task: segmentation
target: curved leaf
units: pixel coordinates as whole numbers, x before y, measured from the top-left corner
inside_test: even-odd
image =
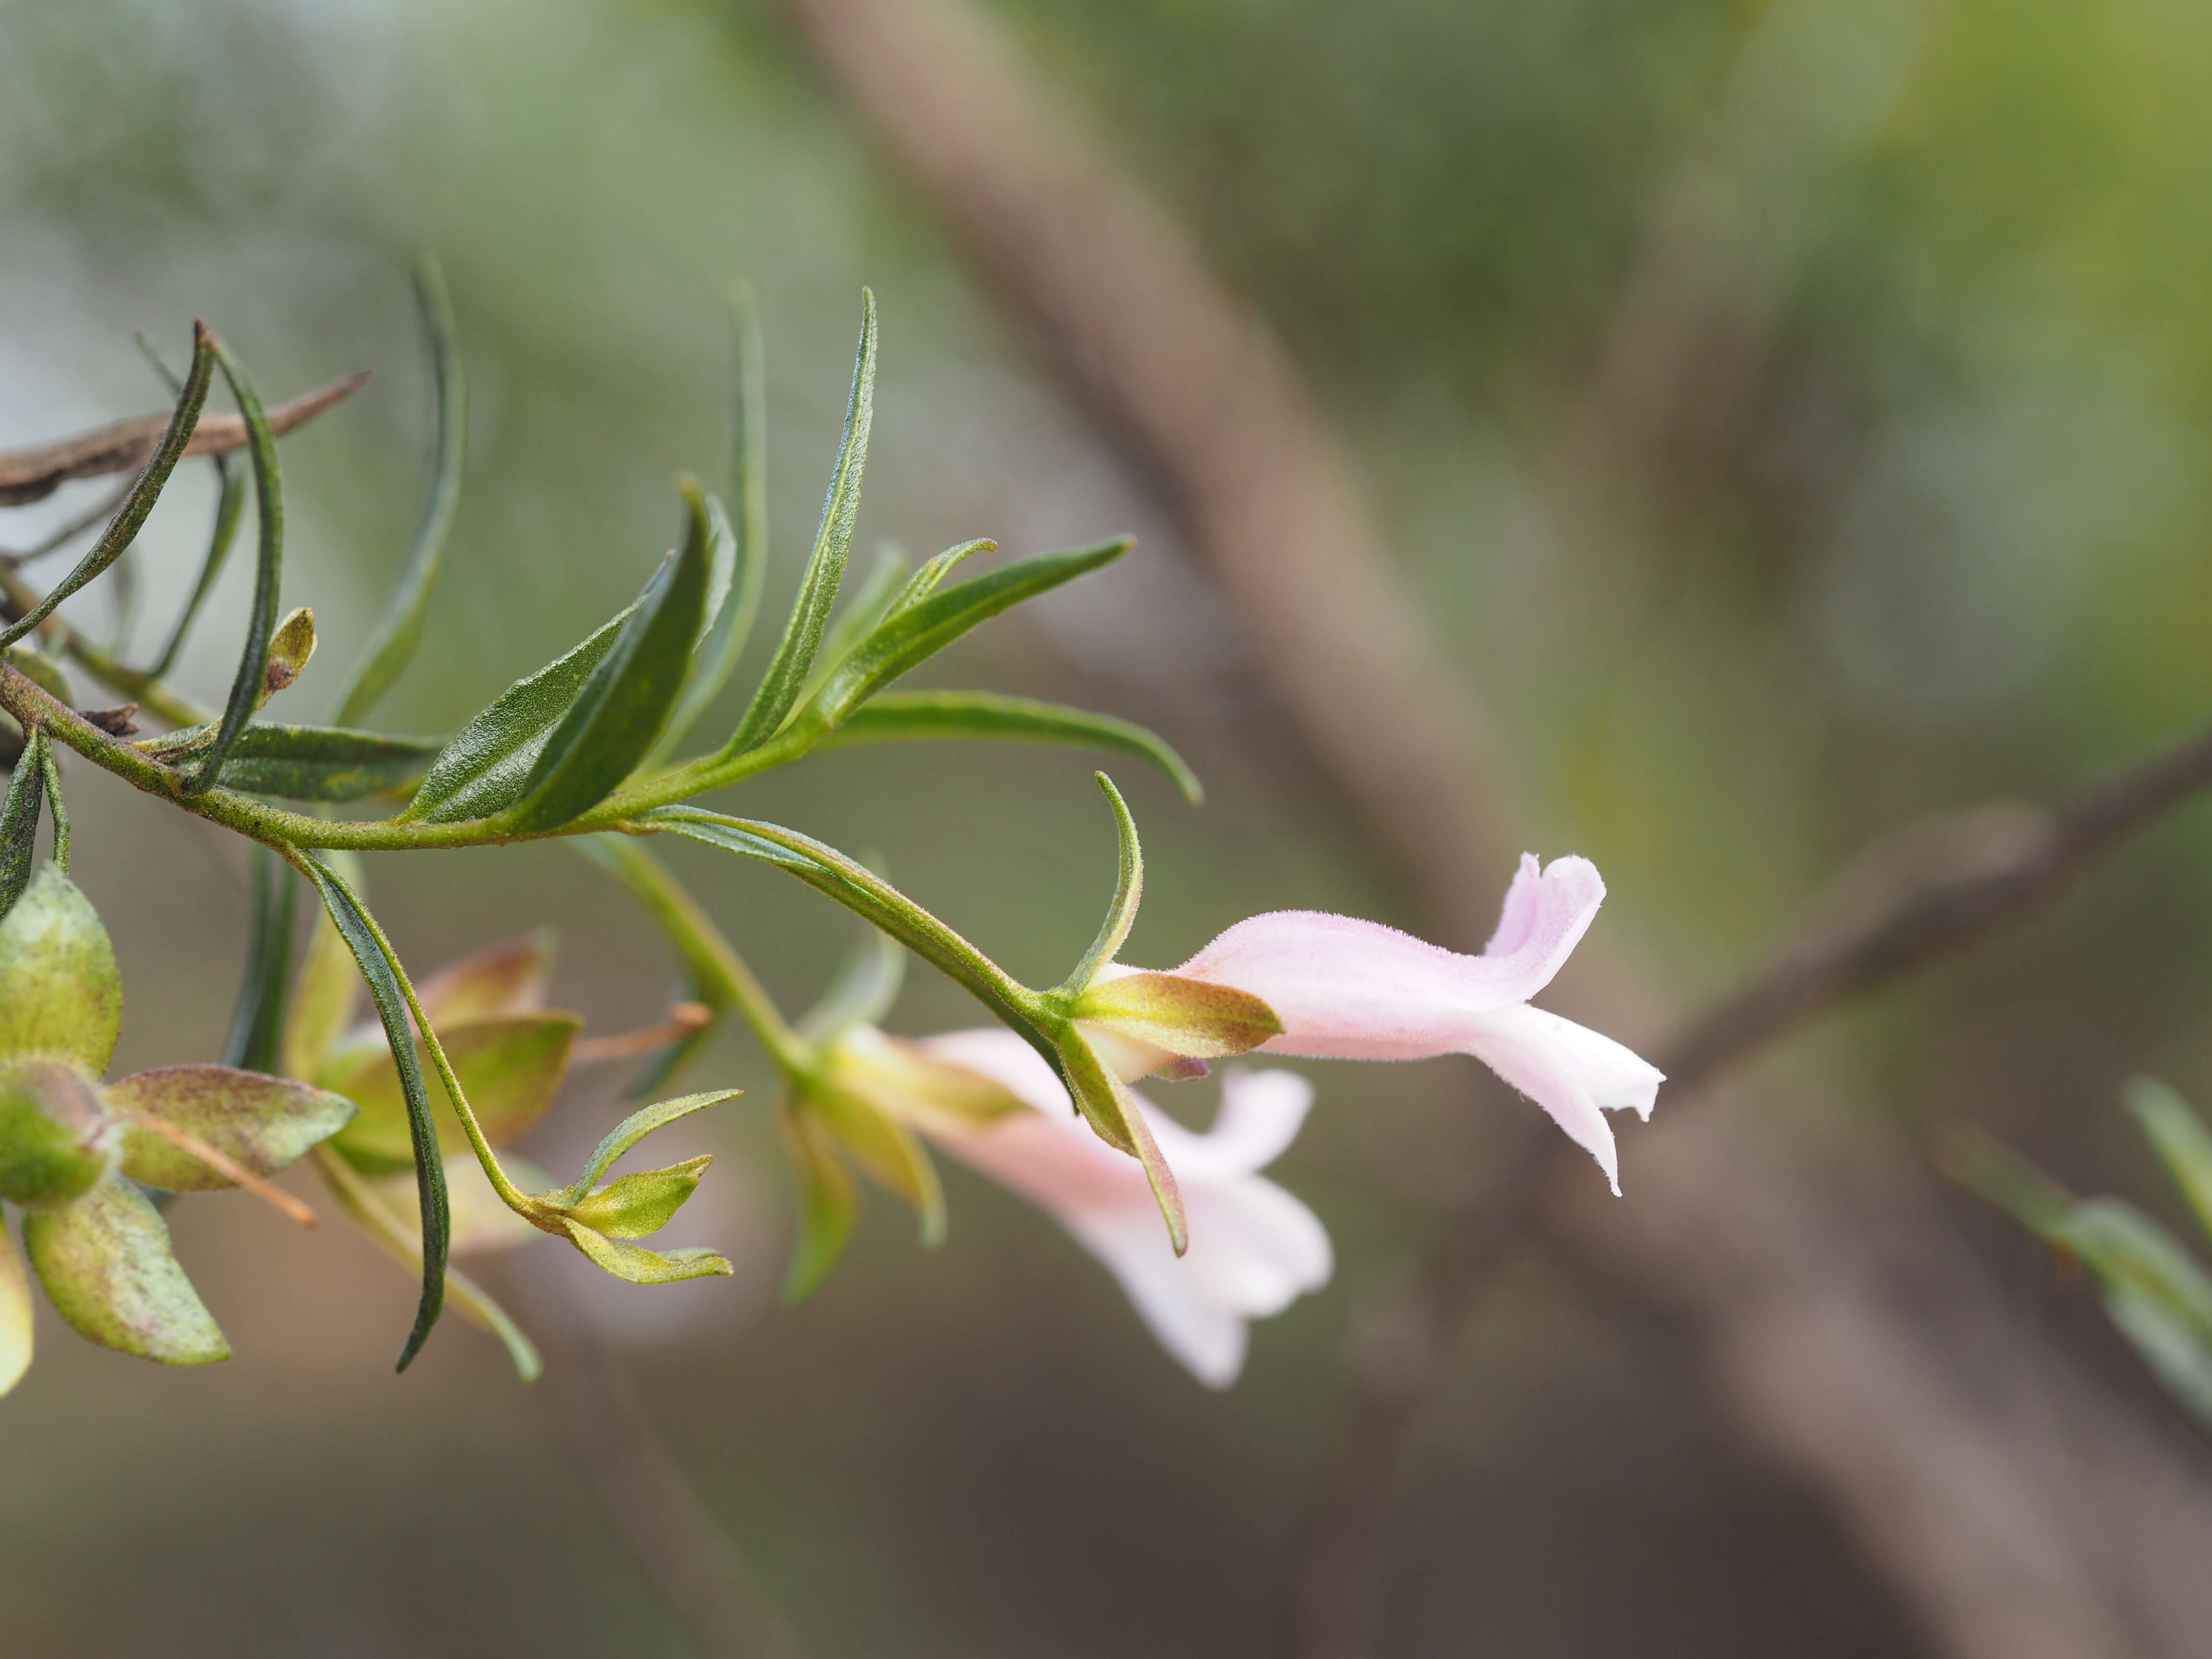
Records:
[[[872,426],[878,337],[876,308],[872,293],[864,289],[862,327],[844,429],[816,542],[782,639],[737,729],[721,753],[734,757],[767,740],[782,726],[811,672],[834,607],[854,532]]]
[[[580,1222],[571,1219],[564,1222],[568,1237],[584,1255],[611,1274],[638,1285],[668,1284],[708,1276],[726,1276],[735,1273],[732,1263],[719,1252],[702,1248],[687,1248],[663,1253],[603,1235]]]
[[[122,1000],[119,977],[108,935],[91,902],[67,876],[49,863],[0,922],[0,1057],[35,1054],[62,1060],[94,1079],[105,1072],[119,1034]]]
[[[13,769],[4,801],[0,803],[0,918],[5,918],[27,887],[35,862],[36,838],[44,799],[43,753],[49,740],[43,728],[33,729]]]
[[[467,380],[447,291],[436,260],[425,257],[417,266],[414,288],[430,356],[434,398],[434,462],[407,561],[382,621],[337,708],[333,723],[346,727],[360,722],[405,671],[418,647],[448,533],[458,507],[466,446]]]
[[[552,731],[523,784],[512,814],[516,829],[549,830],[572,821],[611,793],[647,756],[658,738],[684,683],[704,613],[711,533],[705,502],[696,483],[686,479],[681,488],[688,510],[684,541],[656,573],[610,649]]]
[[[695,1094],[654,1103],[631,1114],[601,1141],[588,1160],[582,1176],[568,1188],[544,1194],[548,1201],[558,1205],[573,1205],[582,1200],[612,1165],[647,1135],[694,1113],[738,1097],[742,1091],[731,1089]]]
[[[848,714],[819,747],[825,749],[877,742],[962,739],[1029,742],[1112,750],[1145,760],[1167,774],[1193,805],[1203,803],[1203,787],[1174,749],[1146,727],[1115,717],[1032,699],[977,691],[883,691]]]

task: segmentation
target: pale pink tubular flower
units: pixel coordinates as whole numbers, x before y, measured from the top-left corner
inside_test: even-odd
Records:
[[[1189,1249],[1176,1257],[1139,1164],[1103,1142],[1073,1110],[1066,1089],[1050,1066],[1011,1031],[994,1028],[949,1033],[916,1045],[933,1057],[991,1077],[1031,1107],[984,1123],[927,1111],[912,1121],[934,1144],[1049,1212],[1115,1277],[1162,1346],[1207,1387],[1224,1389],[1237,1379],[1245,1358],[1249,1320],[1271,1316],[1328,1282],[1334,1266],[1332,1245],[1320,1221],[1303,1202],[1259,1173],[1294,1140],[1312,1101],[1312,1085],[1294,1073],[1231,1071],[1224,1077],[1221,1105],[1211,1132],[1197,1134],[1139,1101],[1180,1183],[1188,1218]]]
[[[1256,915],[1228,928],[1172,975],[1247,992],[1272,1007],[1283,1030],[1261,1046],[1268,1052],[1320,1058],[1404,1060],[1461,1052],[1475,1056],[1541,1107],[1599,1163],[1616,1195],[1620,1192],[1615,1142],[1604,1111],[1627,1109],[1648,1120],[1662,1075],[1626,1047],[1528,1004],[1562,968],[1596,915],[1606,889],[1594,865],[1581,857],[1562,857],[1545,867],[1525,854],[1506,897],[1498,928],[1480,957],[1457,954],[1378,924],[1324,913],[1290,911]],[[1141,1076],[1176,1060],[1176,1051],[1109,1028],[1088,1034],[1124,1078]]]

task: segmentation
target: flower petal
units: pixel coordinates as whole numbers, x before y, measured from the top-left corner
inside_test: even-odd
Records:
[[[1521,1005],[1487,1012],[1468,1022],[1462,1048],[1486,1063],[1507,1082],[1544,1108],[1569,1135],[1597,1159],[1616,1195],[1620,1191],[1614,1139],[1603,1115],[1604,1109],[1634,1109],[1647,1118],[1662,1075],[1620,1043],[1555,1015]]]
[[[1584,934],[1604,896],[1603,882],[1586,859],[1561,858],[1542,871],[1529,855],[1514,880],[1491,945],[1480,957],[1456,954],[1380,924],[1317,912],[1279,912],[1256,916],[1231,927],[1176,972],[1183,976],[1225,983],[1258,996],[1277,1013],[1285,1034],[1263,1044],[1264,1051],[1331,1058],[1412,1060],[1455,1050],[1467,1016],[1524,1001],[1552,980]]]

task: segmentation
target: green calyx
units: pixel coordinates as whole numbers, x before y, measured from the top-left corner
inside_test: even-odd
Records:
[[[79,1199],[107,1175],[116,1162],[121,1144],[120,1124],[105,1109],[94,1085],[70,1066],[52,1060],[30,1059],[0,1064],[0,1198],[33,1210],[55,1209]]]

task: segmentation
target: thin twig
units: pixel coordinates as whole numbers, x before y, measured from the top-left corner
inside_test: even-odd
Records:
[[[265,1201],[304,1229],[312,1229],[319,1224],[313,1208],[200,1138],[173,1123],[148,1113],[125,1114],[127,1121],[166,1139],[236,1185]]]
[[[687,1002],[675,1004],[665,1024],[635,1031],[579,1041],[573,1046],[570,1057],[573,1063],[586,1064],[639,1056],[684,1040],[712,1022],[714,1012],[702,1003]]]
[[[167,412],[132,417],[43,445],[0,452],[0,507],[25,505],[44,498],[65,481],[135,470],[144,465],[170,420]],[[302,425],[350,395],[371,377],[371,371],[363,369],[269,410],[270,429],[280,435]],[[183,459],[227,453],[246,447],[248,435],[241,416],[203,413],[183,453]]]

